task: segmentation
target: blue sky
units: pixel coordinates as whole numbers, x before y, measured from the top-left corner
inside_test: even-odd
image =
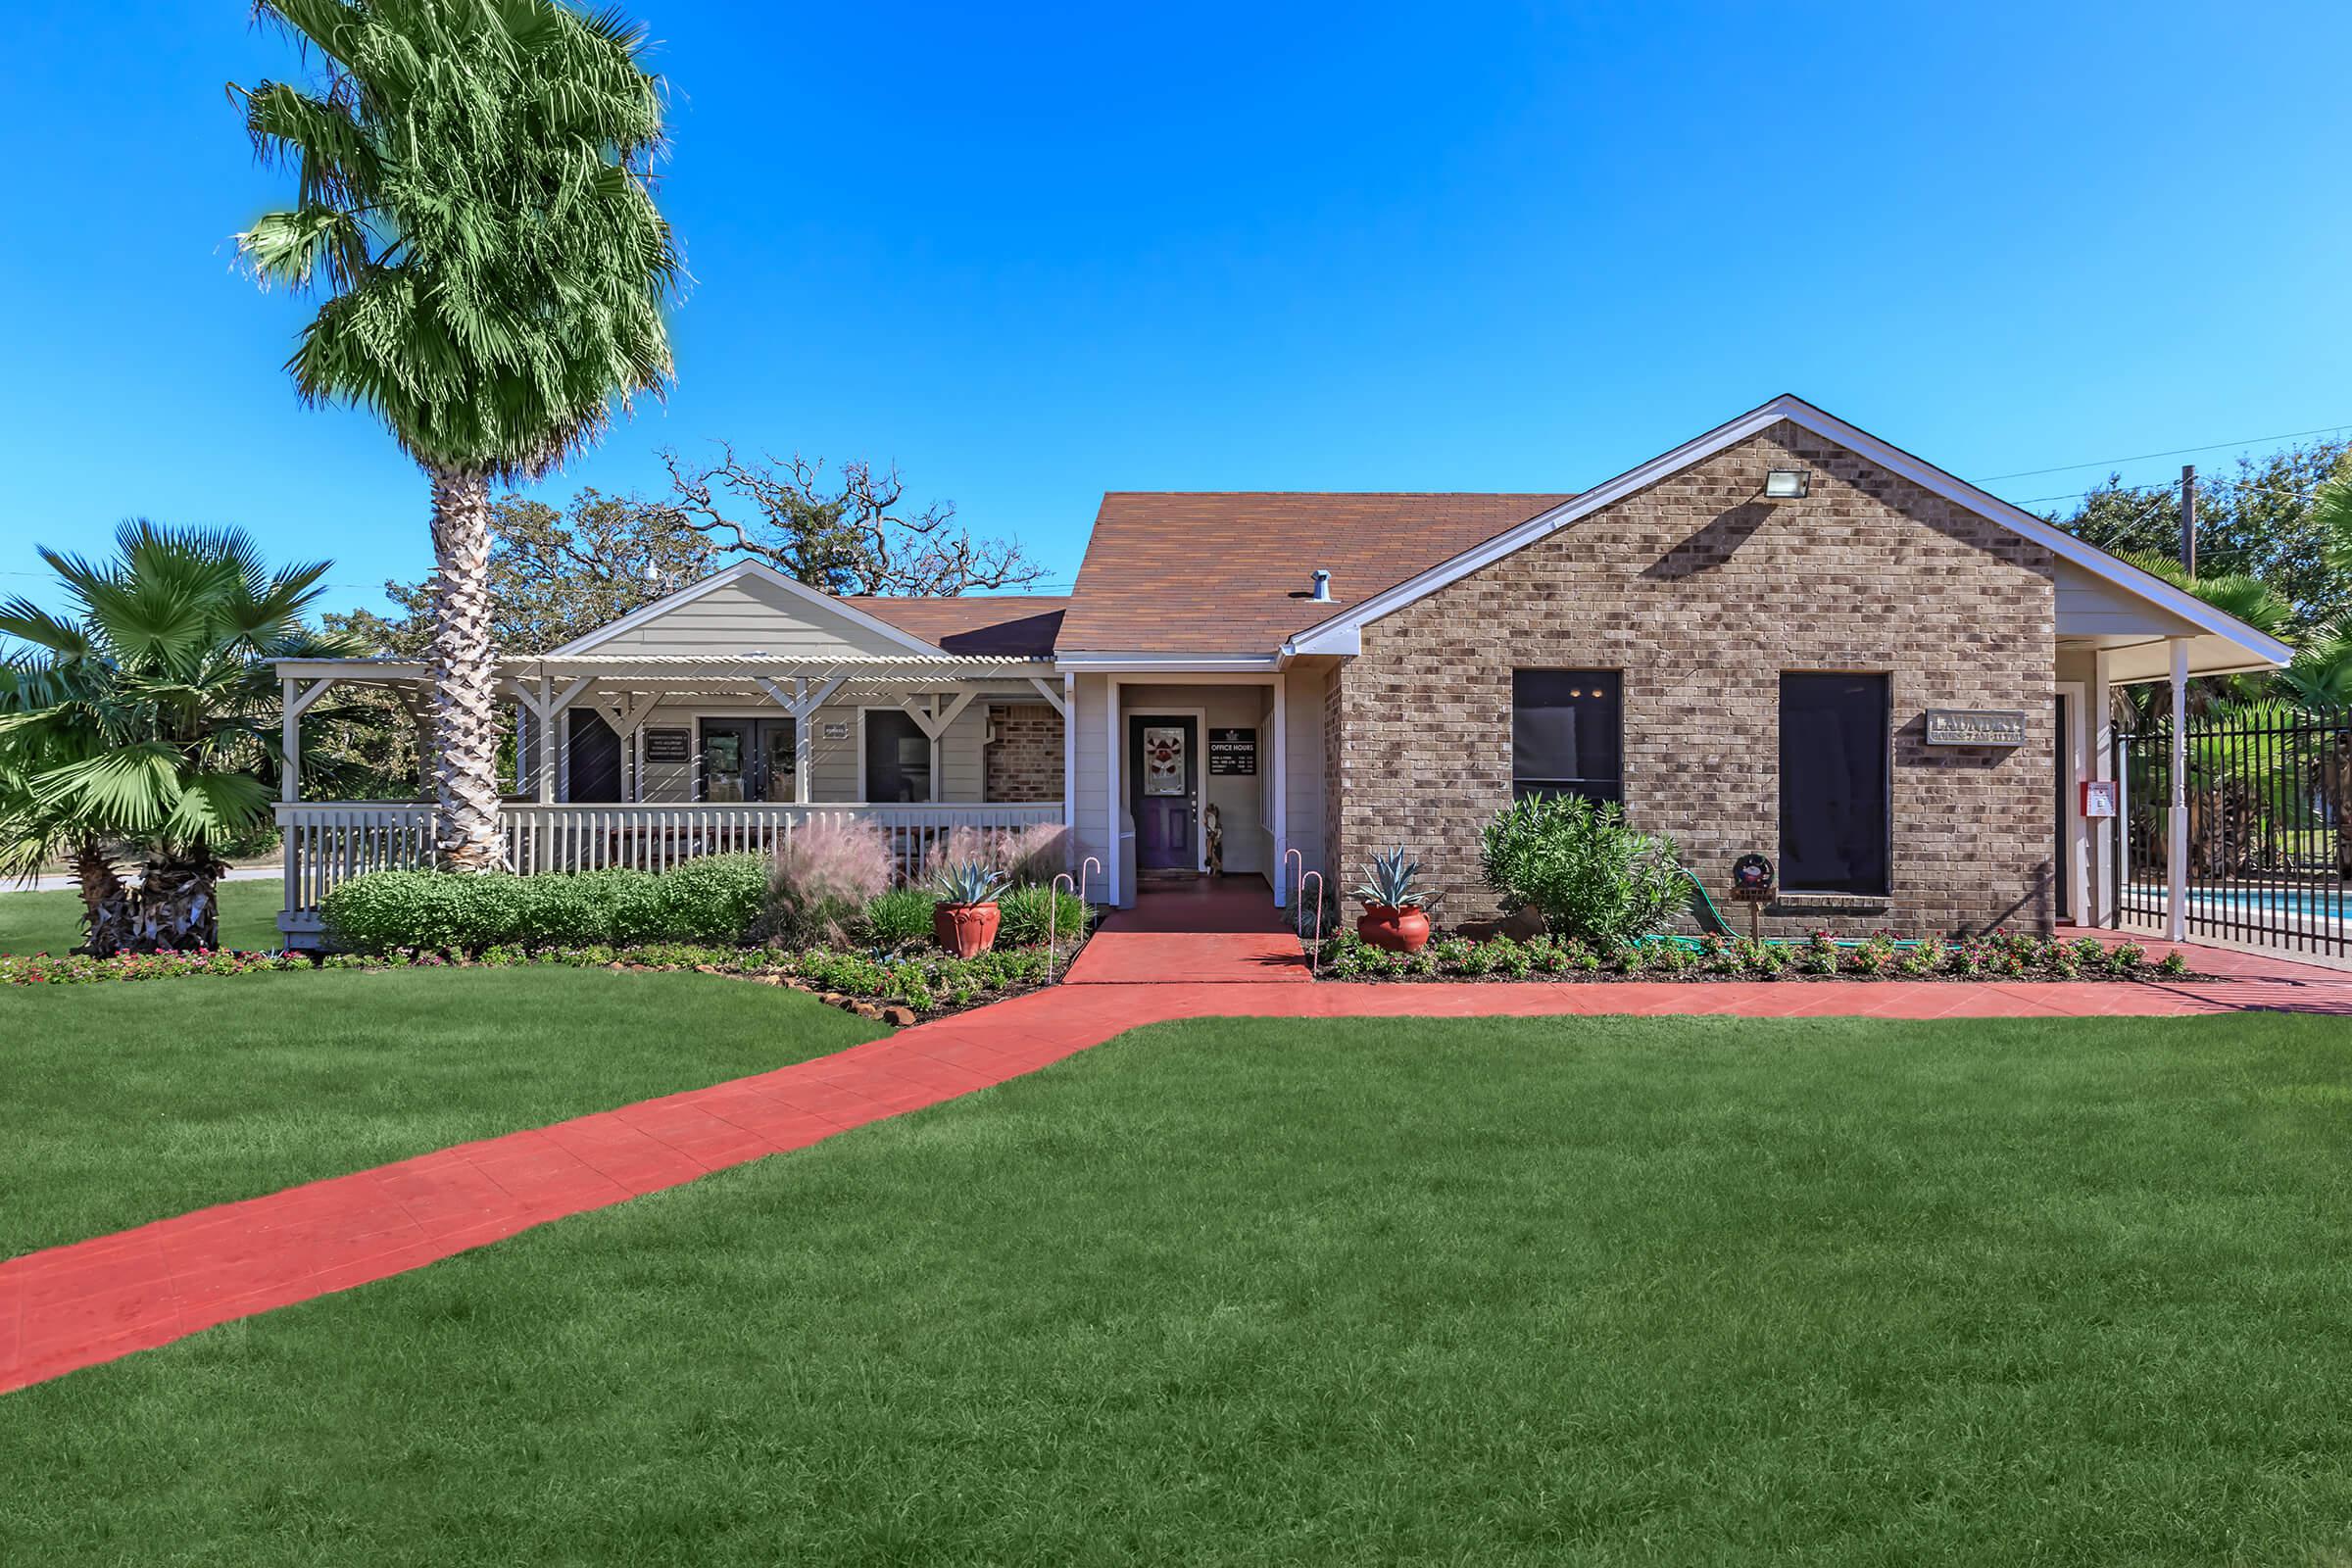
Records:
[[[757,5],[643,0],[675,98],[663,195],[697,282],[674,318],[679,385],[541,489],[659,487],[655,449],[710,441],[900,465],[916,496],[952,500],[975,530],[1018,536],[1066,582],[1104,488],[1560,489],[1592,484],[1781,391],[1795,391],[1970,478],[2352,422],[2344,150],[2352,144],[2352,17],[2332,6],[1021,8]],[[298,69],[238,0],[20,1],[3,88],[22,127],[0,278],[14,307],[1,402],[0,591],[36,588],[34,542],[94,547],[122,515],[250,526],[276,556],[332,555],[336,604],[372,603],[384,575],[419,576],[428,559],[423,482],[365,416],[299,408],[280,368],[305,307],[238,275],[228,237],[284,187],[254,164],[221,85]],[[2100,475],[2089,467],[1993,485],[2020,501],[2084,488]],[[2175,457],[2126,466],[2134,480],[2177,472]]]

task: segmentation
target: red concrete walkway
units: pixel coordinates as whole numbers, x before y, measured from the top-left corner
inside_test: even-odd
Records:
[[[1231,983],[1308,982],[1306,953],[1263,881],[1251,875],[1213,881],[1205,877],[1144,884],[1133,907],[1112,913],[1091,939],[1066,977],[1072,984]]]
[[[2352,1014],[2352,974],[2195,948],[2194,962],[2228,978],[2190,984],[1641,983],[1400,985],[1176,983],[1069,985],[909,1029],[828,1057],[208,1209],[0,1263],[0,1393],[170,1342],[211,1326],[390,1276],[575,1212],[602,1207],[1019,1076],[1148,1022],[1201,1016],[1508,1016],[1715,1013],[1756,1017],[1853,1015],[1901,1018],[2189,1014],[2262,1008]]]

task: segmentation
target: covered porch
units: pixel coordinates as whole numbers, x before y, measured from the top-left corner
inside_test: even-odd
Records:
[[[779,852],[797,829],[822,817],[865,821],[882,830],[902,879],[915,878],[937,846],[957,829],[1004,832],[1067,823],[1067,685],[1047,661],[935,654],[800,657],[600,653],[502,659],[497,675],[514,712],[512,788],[500,810],[501,865],[518,875],[625,867],[658,871],[704,854]],[[291,946],[316,946],[322,932],[318,905],[335,884],[370,870],[433,864],[433,808],[427,801],[304,801],[303,717],[335,686],[358,683],[394,691],[422,726],[430,669],[420,661],[385,659],[282,661],[284,767],[277,814],[285,851],[282,930]]]

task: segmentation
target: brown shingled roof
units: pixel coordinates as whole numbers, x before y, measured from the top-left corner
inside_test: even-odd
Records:
[[[1058,640],[1058,652],[1275,652],[1286,638],[1572,498],[1567,494],[1115,492],[1104,495]],[[1317,604],[1304,598],[1317,567],[1332,571],[1332,604]]]
[[[945,598],[844,596],[841,601],[955,655],[1005,658],[1052,657],[1069,598],[1056,596],[1002,595],[969,595]]]

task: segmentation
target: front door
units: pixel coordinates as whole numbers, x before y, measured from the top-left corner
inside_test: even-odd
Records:
[[[794,735],[791,719],[704,719],[701,724],[702,756],[700,798],[712,803],[789,801],[796,799]]]
[[[1190,717],[1131,717],[1130,779],[1131,810],[1137,829],[1137,868],[1196,870],[1195,826],[1200,773],[1197,753],[1197,721]]]

